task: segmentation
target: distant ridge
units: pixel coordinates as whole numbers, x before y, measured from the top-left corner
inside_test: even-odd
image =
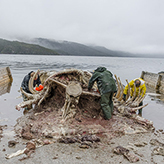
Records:
[[[16,41],[10,41],[2,39],[0,39],[0,54],[30,54],[47,55],[59,55],[58,53],[53,50],[45,48],[46,47],[42,47],[39,45],[30,44]]]
[[[108,49],[104,47],[96,46],[91,46],[78,43],[74,42],[62,41],[57,41],[48,39],[40,38],[36,38],[29,41],[32,43],[34,43],[47,48],[57,51],[59,54],[64,55],[81,56],[102,56],[119,57],[134,57],[134,54],[118,51],[113,51]]]
[[[23,38],[24,39],[18,39],[21,41],[9,41],[4,39],[0,39],[0,54],[18,54],[45,55],[59,55],[78,56],[91,56],[120,57],[129,57],[148,58],[163,58],[164,56],[163,54],[136,54],[120,51],[118,51],[110,50],[102,46],[98,46],[86,45],[74,42],[64,41],[58,41],[50,39],[42,38],[27,39]]]

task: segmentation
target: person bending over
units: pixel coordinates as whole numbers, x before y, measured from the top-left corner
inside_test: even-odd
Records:
[[[116,92],[116,87],[115,80],[113,78],[113,74],[104,67],[98,67],[94,72],[92,76],[89,81],[88,87],[88,91],[90,91],[95,81],[97,82],[97,86],[99,91],[101,95],[101,102],[100,100],[101,107],[105,117],[105,119],[109,120],[112,116],[113,112],[113,100],[112,100],[114,92]]]
[[[143,97],[145,95],[146,91],[146,87],[145,82],[144,80],[140,78],[136,78],[136,79],[131,80],[129,83],[131,89],[130,96],[132,97],[136,86],[136,94],[134,99],[134,101],[136,97],[141,96]],[[128,92],[128,85],[126,85],[124,91],[123,98],[124,102],[126,100],[126,96]],[[142,109],[139,109],[138,113],[141,117],[142,115]],[[141,106],[143,105],[143,102],[142,102],[138,105]],[[139,95],[139,91],[140,89],[140,93]]]

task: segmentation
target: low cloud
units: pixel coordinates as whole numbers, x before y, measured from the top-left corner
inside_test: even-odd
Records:
[[[164,2],[163,0],[153,1],[155,0],[139,0],[135,1],[129,0],[82,0],[43,0],[13,0],[15,1],[7,0],[0,0],[0,20],[1,24],[0,29],[0,38],[9,39],[15,39],[25,37],[40,37],[58,40],[64,40],[76,42],[84,44],[93,44],[103,46],[109,49],[116,50],[120,50],[135,53],[147,53],[164,54],[164,49],[163,45],[164,41],[164,12],[163,8]]]

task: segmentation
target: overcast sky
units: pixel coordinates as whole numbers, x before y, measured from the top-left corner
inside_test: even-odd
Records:
[[[0,0],[0,38],[14,40],[25,37],[33,38],[38,37],[60,40],[72,41],[84,44],[92,44],[106,47],[106,48],[114,50],[119,50],[136,53],[160,53],[164,54],[164,0]]]

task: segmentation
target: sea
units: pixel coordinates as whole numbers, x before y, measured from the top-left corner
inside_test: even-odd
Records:
[[[31,71],[35,71],[40,70],[49,71],[53,70],[58,71],[68,68],[73,68],[85,70],[92,72],[98,67],[101,66],[105,67],[115,75],[120,78],[123,85],[126,85],[126,79],[130,81],[135,78],[137,78],[141,76],[142,71],[145,71],[155,73],[159,72],[164,71],[164,58],[138,58],[116,57],[97,57],[91,56],[93,57],[87,56],[60,56],[38,55],[26,55],[24,54],[20,55],[14,54],[0,54],[0,68],[6,67],[10,68],[13,79],[12,85],[9,93],[6,93],[0,96],[0,125],[4,125],[13,126],[16,124],[17,119],[23,115],[23,110],[19,111],[15,110],[15,106],[22,101],[21,95],[19,91],[21,83],[25,75]],[[159,96],[159,94],[147,90],[146,97],[144,100],[144,104],[148,103],[148,106],[144,107],[142,116],[147,119],[153,121],[155,129],[164,129],[164,101],[160,98],[164,95]]]

